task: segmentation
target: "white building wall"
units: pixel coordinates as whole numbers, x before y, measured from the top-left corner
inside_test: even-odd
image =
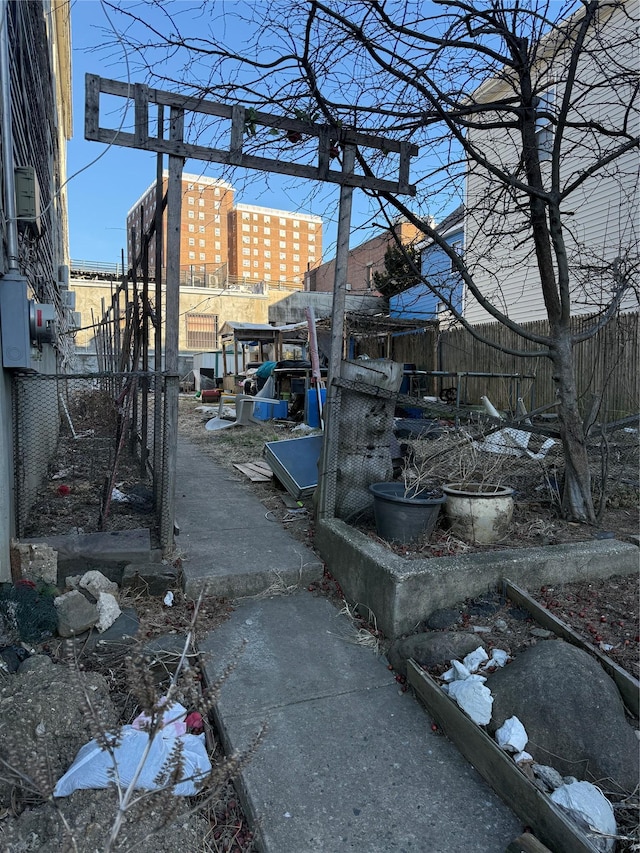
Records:
[[[465,256],[481,292],[514,321],[524,322],[547,318],[546,314],[526,213],[516,211],[516,202],[524,203],[524,194],[506,193],[501,185],[473,163],[469,170],[466,191]],[[600,273],[603,267],[630,252],[637,254],[639,232],[638,151],[630,151],[573,191],[562,204],[564,231],[572,277],[572,309],[575,314],[594,313],[610,296],[611,277]],[[607,85],[605,77],[606,69],[585,53],[578,71],[577,108],[582,119],[595,119],[612,128],[622,127],[626,117],[638,129],[639,119],[637,108],[631,116],[625,116],[625,105],[631,101],[631,86]],[[597,153],[592,141],[578,131],[568,131],[564,141],[561,166],[561,186],[566,187],[593,161]],[[515,171],[519,147],[517,136],[504,130],[476,131],[470,132],[470,140],[484,149],[493,163],[501,157],[506,170]],[[629,20],[624,10],[618,10],[607,24],[608,41],[617,30],[621,32],[618,48],[620,65],[627,68],[638,67],[638,48],[629,43]],[[472,324],[487,322],[493,319],[468,292],[465,297],[465,316]],[[631,292],[623,302],[623,308],[637,308],[637,297]],[[560,78],[558,62],[550,68]],[[550,163],[542,163],[548,179]],[[561,88],[558,84],[556,99],[561,97]],[[606,63],[612,68],[610,52]]]

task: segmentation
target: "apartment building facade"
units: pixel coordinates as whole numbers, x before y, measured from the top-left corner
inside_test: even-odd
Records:
[[[222,287],[230,283],[285,283],[302,288],[304,272],[321,262],[322,246],[322,219],[318,216],[268,208],[247,204],[235,204],[235,189],[224,180],[184,173],[182,180],[183,190],[181,226],[180,263],[184,284],[189,286]],[[129,267],[140,253],[141,237],[151,227],[156,205],[156,185],[154,181],[130,209],[127,215],[127,246]],[[151,241],[149,248],[149,267],[152,272],[155,265],[155,241]],[[163,181],[163,192],[166,188],[167,177],[166,172]],[[166,235],[166,215],[162,220]]]

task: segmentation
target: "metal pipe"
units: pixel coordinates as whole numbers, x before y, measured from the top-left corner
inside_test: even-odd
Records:
[[[4,206],[6,213],[6,239],[8,256],[7,261],[9,270],[19,271],[18,256],[18,236],[16,212],[14,166],[13,149],[13,134],[11,104],[9,52],[9,13],[8,0],[0,0],[1,4],[0,23],[0,89],[2,109],[2,150],[4,181]]]

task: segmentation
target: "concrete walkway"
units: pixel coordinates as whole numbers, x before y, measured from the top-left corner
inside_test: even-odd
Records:
[[[351,621],[327,600],[306,591],[307,577],[320,575],[321,562],[278,525],[264,520],[264,507],[250,489],[183,442],[179,451],[178,512],[181,531],[178,543],[184,554],[185,583],[191,592],[205,586],[217,594],[255,597],[239,601],[230,619],[201,643],[208,680],[213,682],[232,660],[237,664],[223,686],[217,709],[218,722],[227,750],[245,750],[265,722],[268,726],[263,741],[241,774],[240,784],[245,806],[259,835],[264,853],[469,853],[502,853],[523,827],[445,737],[431,730],[431,720],[410,692],[402,693],[385,661],[361,643]],[[300,591],[292,595],[265,595],[275,577],[302,578]]]

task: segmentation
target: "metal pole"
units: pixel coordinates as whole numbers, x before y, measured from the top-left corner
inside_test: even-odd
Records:
[[[166,303],[165,348],[165,429],[161,525],[160,534],[161,544],[164,550],[170,550],[173,545],[175,518],[175,482],[177,463],[177,433],[179,390],[178,357],[179,349],[179,302],[180,244],[183,158],[170,154],[167,199]],[[170,140],[182,142],[183,134],[184,114],[181,109],[172,107],[170,117]]]
[[[335,512],[336,496],[340,406],[340,391],[334,380],[340,377],[342,360],[348,260],[353,187],[342,183],[340,193],[335,273],[331,324],[331,341],[326,402],[324,411],[325,423],[323,449],[320,468],[317,511],[318,519],[334,517]],[[353,174],[355,159],[355,147],[347,144],[344,149],[342,173],[347,176]]]
[[[156,322],[154,338],[154,389],[153,464],[153,490],[158,518],[162,500],[161,494],[162,476],[162,448],[163,444],[162,427],[162,403],[164,392],[164,384],[161,377],[162,365],[162,289],[163,221],[162,205],[163,193],[163,155],[159,152],[156,157],[155,220],[155,312]],[[158,137],[162,139],[164,131],[164,107],[158,105]]]

